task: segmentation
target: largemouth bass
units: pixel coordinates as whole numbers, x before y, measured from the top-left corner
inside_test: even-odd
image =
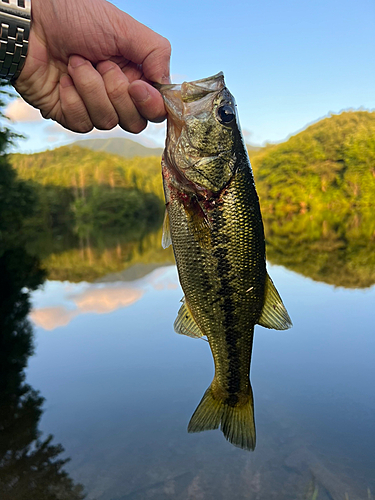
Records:
[[[225,86],[223,73],[211,77],[178,85],[157,85],[163,97],[167,111],[167,139],[162,161],[162,168],[166,207],[163,236],[163,247],[172,243],[181,285],[185,295],[174,326],[177,332],[194,337],[207,337],[214,358],[215,375],[190,421],[187,431],[198,432],[221,427],[224,436],[234,445],[251,451],[256,445],[253,397],[249,376],[253,340],[254,324],[281,330],[291,327],[291,320],[266,270],[264,231],[260,209],[249,159],[240,129],[234,98]]]

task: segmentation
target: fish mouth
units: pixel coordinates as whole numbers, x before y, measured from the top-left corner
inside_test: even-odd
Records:
[[[168,115],[175,123],[175,125],[182,124],[186,110],[184,104],[191,103],[202,99],[208,95],[222,90],[225,86],[223,71],[215,75],[202,79],[190,82],[184,82],[181,84],[154,84],[154,86],[162,95]]]
[[[211,113],[215,96],[226,88],[222,71],[210,77],[190,82],[184,82],[180,84],[154,84],[155,88],[160,92],[163,98],[167,112],[167,135],[163,158],[179,184],[184,186],[185,190],[194,192],[201,191],[206,191],[206,187],[200,186],[198,181],[193,182],[186,177],[185,169],[197,171],[202,158],[209,159],[192,144],[189,134],[182,134],[190,117],[206,116]],[[205,177],[202,171],[200,176]]]

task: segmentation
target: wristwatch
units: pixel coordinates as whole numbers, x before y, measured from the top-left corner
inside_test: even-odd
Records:
[[[14,81],[19,76],[25,61],[28,47],[31,19],[31,0],[0,0],[0,77],[6,79]]]

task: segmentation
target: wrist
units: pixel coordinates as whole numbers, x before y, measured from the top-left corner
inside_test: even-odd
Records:
[[[10,80],[15,80],[21,71],[25,61],[27,53],[31,19],[31,9],[30,0],[8,0],[8,2],[0,0],[0,77]]]

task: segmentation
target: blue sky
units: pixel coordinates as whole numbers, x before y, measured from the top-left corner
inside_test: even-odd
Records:
[[[241,122],[247,142],[259,144],[282,141],[311,123],[331,113],[337,113],[345,109],[375,109],[375,0],[262,0],[242,2],[218,0],[191,0],[187,2],[143,0],[134,1],[116,0],[114,4],[154,30],[167,37],[172,45],[171,71],[174,83],[207,77],[220,71],[224,72],[227,85],[236,99]],[[54,123],[40,119],[38,115],[27,110],[20,104],[13,103],[9,114],[17,119],[13,127],[28,136],[28,140],[18,143],[17,150],[30,152],[51,148],[85,137],[128,136],[119,129],[108,132],[96,132],[86,136],[66,132]],[[151,125],[141,135],[130,137],[149,145],[163,145],[165,133],[162,125]]]

